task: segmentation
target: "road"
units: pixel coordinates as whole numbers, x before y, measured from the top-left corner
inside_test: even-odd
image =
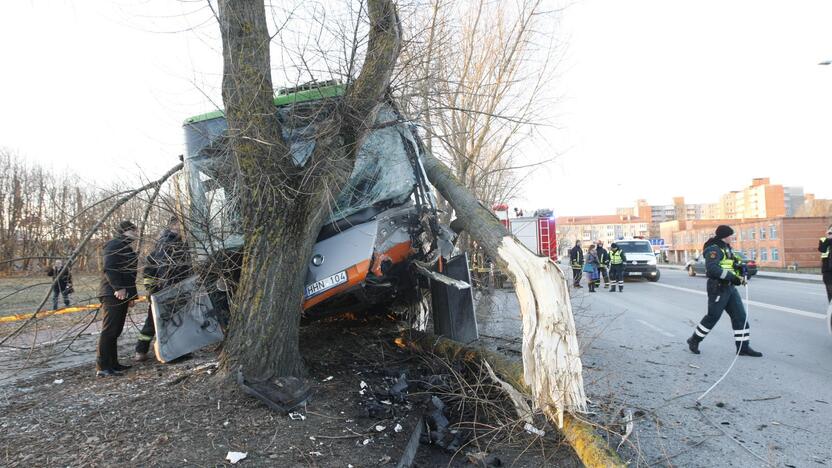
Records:
[[[702,344],[700,356],[689,353],[685,341],[706,311],[705,277],[688,277],[684,271],[663,269],[660,282],[653,283],[641,280],[627,281],[623,293],[612,293],[605,289],[591,295],[585,288],[573,293],[573,306],[583,351],[584,377],[595,421],[614,424],[621,408],[636,412],[635,430],[620,452],[635,465],[684,466],[832,466],[832,443],[828,442],[832,425],[832,341],[825,324],[826,299],[823,285],[755,277],[748,286],[751,345],[765,355],[761,358],[740,357],[722,382],[697,404],[697,398],[716,382],[731,365],[735,354],[732,329],[726,313]],[[510,291],[496,295],[502,307],[486,307],[478,312],[482,333],[491,336],[501,335],[504,343],[520,325],[512,315],[512,295]]]

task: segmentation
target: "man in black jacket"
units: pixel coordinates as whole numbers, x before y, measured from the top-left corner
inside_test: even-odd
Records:
[[[584,261],[583,252],[580,245],[580,240],[576,240],[573,248],[569,250],[570,258],[570,263],[573,274],[573,286],[576,288],[582,288],[580,283]]]
[[[830,262],[830,245],[832,242],[832,225],[827,229],[826,236],[819,239],[818,250],[821,254],[821,270],[823,279],[826,289],[828,301],[832,302],[832,262]]]
[[[123,329],[128,310],[137,295],[136,283],[137,265],[137,255],[130,244],[139,237],[136,226],[131,221],[121,221],[116,230],[116,236],[105,244],[103,251],[103,272],[99,293],[102,304],[102,326],[97,351],[97,376],[102,377],[118,375],[130,367],[118,363],[117,341]]]
[[[180,234],[180,226],[178,218],[172,217],[168,223],[147,259],[143,272],[143,281],[149,296],[181,281],[187,278],[190,273],[190,259],[187,247]],[[152,311],[152,304],[149,304],[147,316],[136,343],[134,361],[147,361],[147,354],[152,340],[155,335],[155,329]]]

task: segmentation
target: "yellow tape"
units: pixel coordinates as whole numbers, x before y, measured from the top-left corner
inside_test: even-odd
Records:
[[[47,316],[68,314],[97,309],[101,307],[101,303],[79,306],[75,306],[52,310],[39,312],[37,313],[38,318],[47,317]],[[36,313],[21,313],[0,317],[0,323],[6,323],[24,320],[26,320],[36,315]],[[136,300],[138,302],[143,302],[147,300],[147,296],[138,296]]]

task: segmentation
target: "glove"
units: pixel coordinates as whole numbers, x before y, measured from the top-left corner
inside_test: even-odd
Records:
[[[738,286],[739,286],[747,284],[745,277],[734,275],[731,281],[733,285]]]

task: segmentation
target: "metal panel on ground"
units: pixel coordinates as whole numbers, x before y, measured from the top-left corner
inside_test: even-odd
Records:
[[[467,343],[479,339],[472,289],[470,286],[464,289],[438,281],[431,280],[431,294],[434,329],[434,333],[462,343]],[[448,260],[442,274],[470,285],[471,281],[467,253]]]

